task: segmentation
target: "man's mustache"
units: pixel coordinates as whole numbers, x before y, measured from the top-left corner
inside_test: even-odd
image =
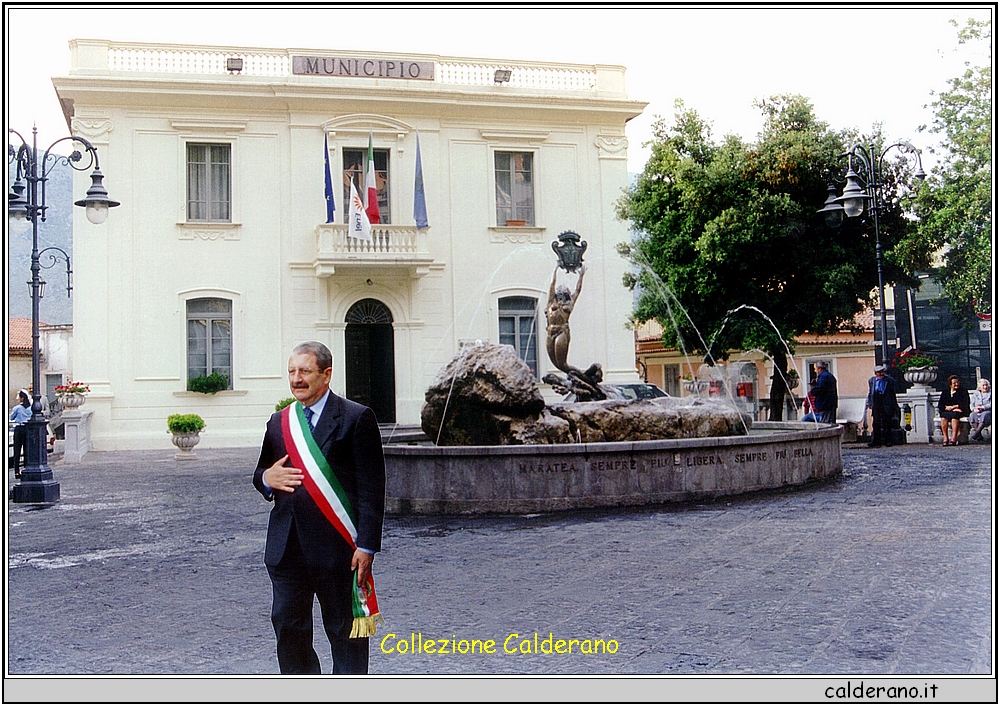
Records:
[[[306,383],[299,383],[297,384],[293,384],[291,385],[291,389],[308,389],[309,385]]]

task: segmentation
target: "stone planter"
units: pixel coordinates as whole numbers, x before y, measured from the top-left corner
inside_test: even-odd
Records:
[[[936,366],[928,366],[924,367],[913,367],[906,370],[903,374],[905,380],[915,385],[928,386],[937,379],[938,369]]]
[[[78,408],[84,404],[87,396],[83,393],[77,392],[68,392],[60,395],[59,398],[60,402],[64,409],[74,409]]]
[[[175,460],[195,460],[197,456],[193,449],[200,442],[200,432],[187,432],[183,433],[172,433],[172,442],[179,450],[174,456]]]

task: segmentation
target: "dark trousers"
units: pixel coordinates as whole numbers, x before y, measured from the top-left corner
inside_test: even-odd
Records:
[[[21,424],[14,427],[13,434],[13,468],[16,476],[20,474],[21,458],[25,451],[27,440],[27,430],[25,424]]]
[[[872,425],[873,429],[872,442],[872,446],[892,446],[892,430],[894,419],[885,412],[884,393],[875,392],[873,395],[872,412]]]
[[[271,619],[277,641],[277,654],[280,672],[284,674],[320,674],[320,663],[313,646],[313,609],[314,596],[318,599],[325,631],[330,642],[333,661],[333,674],[368,674],[369,638],[349,638],[353,619],[350,602],[352,577],[351,572],[337,571],[310,565],[305,561],[294,525],[288,539],[284,555],[278,564],[267,568],[272,582],[273,596]]]

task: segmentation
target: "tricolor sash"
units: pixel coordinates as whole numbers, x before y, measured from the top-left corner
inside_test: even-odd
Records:
[[[304,407],[297,402],[283,409],[281,413],[282,434],[286,450],[293,466],[304,471],[303,485],[324,516],[344,539],[354,551],[357,547],[356,514],[347,496],[314,438],[304,414]],[[375,592],[373,579],[370,573],[363,586],[357,586],[357,570],[354,574],[352,597],[353,624],[350,638],[367,637],[375,634],[377,624],[382,622]]]

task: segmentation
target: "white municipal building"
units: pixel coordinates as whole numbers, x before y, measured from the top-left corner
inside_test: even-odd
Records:
[[[540,378],[553,369],[545,354],[544,309],[556,258],[550,244],[564,231],[575,231],[587,242],[585,286],[572,316],[571,365],[603,364],[606,381],[636,380],[633,333],[625,328],[632,298],[621,282],[628,265],[614,251],[630,234],[613,209],[627,183],[625,122],[640,114],[646,103],[627,99],[623,67],[482,60],[426,55],[116,43],[102,40],[73,40],[69,75],[52,79],[72,131],[96,144],[110,197],[122,203],[100,227],[74,216],[74,377],[91,385],[85,409],[93,411],[92,440],[95,450],[170,448],[165,419],[171,413],[198,413],[206,420],[203,446],[256,445],[275,403],[288,396],[286,361],[292,345],[312,338],[326,343],[334,352],[333,390],[373,407],[381,424],[417,425],[425,390],[438,371],[462,347],[478,340],[512,344]],[[381,222],[373,226],[371,243],[346,237],[350,180],[362,190],[371,137]],[[429,227],[417,229],[413,215],[418,134]],[[229,387],[213,395],[188,391],[189,379],[224,374]],[[326,157],[333,184],[334,220],[327,223]],[[81,199],[90,179],[80,173],[74,190]],[[576,278],[559,271],[560,281],[573,288]]]

